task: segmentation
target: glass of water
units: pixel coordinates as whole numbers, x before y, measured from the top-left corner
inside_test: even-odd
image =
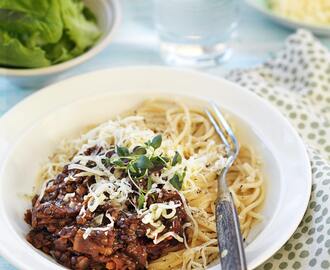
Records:
[[[162,57],[168,64],[186,66],[208,66],[220,63],[228,58],[231,52],[229,43],[234,33],[239,20],[238,3],[241,0],[154,0],[154,19],[160,42],[160,49]]]

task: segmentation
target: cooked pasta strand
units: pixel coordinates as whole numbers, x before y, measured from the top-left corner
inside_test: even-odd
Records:
[[[188,240],[188,248],[168,254],[150,263],[148,269],[156,270],[165,269],[204,269],[212,262],[218,258],[219,251],[217,246],[214,203],[217,197],[217,185],[218,177],[215,168],[221,168],[225,154],[224,148],[211,124],[203,112],[195,108],[191,108],[178,101],[156,99],[145,102],[133,113],[144,118],[138,124],[153,131],[162,133],[164,137],[171,139],[177,148],[182,150],[187,161],[191,160],[190,157],[203,156],[203,158],[197,159],[198,163],[191,162],[191,169],[187,170],[181,191],[187,202],[188,207],[187,212],[191,219],[191,226],[187,228]],[[260,209],[265,197],[264,180],[260,171],[260,162],[252,149],[243,145],[237,159],[227,176],[228,185],[238,212],[243,238],[247,237],[253,224],[257,221],[262,219]],[[83,135],[80,139],[63,142],[58,150],[50,159],[43,169],[40,177],[42,181],[53,178],[62,170],[64,165],[68,162],[86,141]],[[92,132],[107,132],[95,128]]]

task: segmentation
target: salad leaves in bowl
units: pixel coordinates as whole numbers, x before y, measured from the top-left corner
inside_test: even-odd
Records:
[[[40,82],[46,82],[63,71],[91,58],[107,45],[118,21],[119,12],[116,0],[91,0],[87,1],[77,0],[2,0],[0,6],[0,75],[6,75],[15,82],[25,85],[40,85]]]

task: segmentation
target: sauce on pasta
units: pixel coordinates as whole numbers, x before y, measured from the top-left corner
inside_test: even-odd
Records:
[[[204,113],[196,108],[191,108],[178,101],[158,99],[145,101],[135,111],[97,126],[75,139],[63,140],[59,147],[42,169],[41,174],[42,188],[32,201],[32,208],[27,211],[25,218],[31,229],[27,238],[35,247],[50,255],[60,263],[72,269],[203,269],[219,257],[214,211],[214,205],[217,195],[217,178],[226,158],[224,147]],[[242,145],[239,156],[229,173],[227,179],[239,216],[243,237],[247,237],[253,224],[262,218],[259,212],[264,198],[264,184],[260,169],[260,163],[252,150]]]

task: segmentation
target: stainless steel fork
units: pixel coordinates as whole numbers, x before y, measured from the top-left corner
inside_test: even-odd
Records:
[[[211,102],[211,105],[216,119],[208,109],[204,109],[208,117],[225,146],[227,158],[224,168],[221,170],[218,181],[218,195],[216,203],[216,222],[218,242],[219,249],[221,253],[220,259],[222,270],[243,270],[247,269],[246,260],[237,212],[233,202],[232,196],[228,188],[226,177],[228,171],[236,159],[239,152],[239,144],[231,128],[218,107],[215,103]]]

